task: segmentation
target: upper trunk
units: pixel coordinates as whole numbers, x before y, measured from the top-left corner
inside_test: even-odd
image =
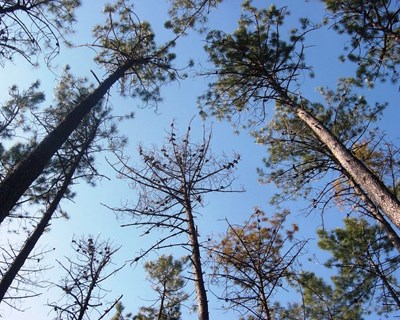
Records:
[[[89,95],[67,114],[64,120],[39,143],[36,148],[25,157],[6,177],[0,184],[0,223],[7,217],[12,209],[31,184],[41,173],[51,158],[62,145],[73,131],[78,127],[81,121],[92,109],[96,105],[101,101],[113,84],[119,80],[132,65],[144,63],[146,60],[132,60],[127,62],[119,68],[106,79]]]

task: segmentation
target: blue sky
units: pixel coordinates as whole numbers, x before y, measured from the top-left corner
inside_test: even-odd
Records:
[[[73,236],[93,234],[112,241],[117,245],[123,245],[115,261],[117,267],[125,260],[134,257],[136,252],[151,239],[139,238],[139,231],[132,228],[121,228],[113,213],[100,203],[114,206],[127,199],[135,200],[135,191],[128,188],[125,182],[115,178],[115,174],[104,161],[105,154],[97,158],[99,170],[111,179],[99,181],[96,189],[83,184],[76,186],[77,197],[73,203],[65,202],[64,207],[70,215],[70,220],[57,220],[52,223],[51,230],[41,239],[40,246],[57,249],[48,258],[49,265],[66,255],[71,254],[70,243]],[[210,119],[204,124],[213,131],[212,148],[213,153],[231,155],[235,152],[240,153],[242,159],[237,172],[237,187],[243,186],[247,192],[212,196],[207,198],[208,205],[202,209],[198,222],[201,235],[216,234],[226,230],[225,217],[235,223],[242,223],[256,205],[268,212],[275,211],[268,204],[268,199],[277,191],[272,185],[260,185],[257,181],[256,168],[262,166],[262,158],[265,154],[265,147],[255,144],[252,138],[244,132],[237,136],[229,124]],[[126,151],[135,163],[137,143],[141,142],[144,146],[161,145],[167,134],[170,123],[174,120],[182,133],[192,118],[193,138],[200,141],[203,123],[198,114],[196,99],[206,89],[206,81],[201,78],[191,78],[165,86],[162,90],[163,101],[159,104],[158,109],[138,108],[142,102],[128,98],[122,98],[114,91],[111,96],[111,102],[117,114],[134,110],[135,118],[122,124],[119,131],[129,138],[130,143]],[[16,83],[23,89],[38,78],[48,99],[42,106],[50,105],[52,98],[52,91],[64,64],[70,64],[73,75],[86,77],[95,82],[89,70],[94,69],[100,78],[103,74],[92,61],[93,52],[87,48],[65,49],[55,60],[56,69],[49,71],[46,67],[34,68],[17,58],[14,64],[8,64],[0,74],[0,100],[4,99],[7,86]],[[352,71],[336,62],[343,45],[333,32],[319,31],[309,37],[306,54],[311,64],[315,65],[316,79],[305,81],[302,91],[310,98],[317,98],[314,88],[323,85],[334,87],[338,76]],[[140,306],[149,304],[147,300],[153,297],[140,266],[134,268],[125,268],[104,286],[112,290],[108,299],[124,294],[123,302],[127,311],[136,312]],[[168,39],[169,33],[163,30],[163,24],[166,17],[167,2],[159,0],[136,0],[136,12],[141,19],[150,21],[156,34],[156,40],[161,43]],[[72,37],[75,43],[91,42],[90,32],[94,24],[102,21],[101,11],[104,1],[83,0],[83,6],[78,11],[76,34]],[[0,313],[7,319],[48,319],[49,308],[44,305],[59,292],[51,290],[38,298],[24,303],[25,312],[19,313],[0,306]],[[192,57],[197,67],[206,64],[206,57],[202,51],[204,43],[202,36],[194,33],[178,41],[176,49],[178,64],[183,65]],[[240,13],[240,0],[226,0],[217,11],[210,14],[210,28],[223,28],[229,31],[234,30]],[[295,23],[296,16],[306,16],[318,22],[323,11],[319,1],[258,1],[254,4],[268,5],[273,2],[278,6],[287,5],[292,13],[291,23]],[[307,217],[303,215],[306,203],[299,201],[288,204],[293,213],[293,219],[300,223],[300,229],[306,238],[315,237],[314,228],[321,223],[318,212]],[[389,133],[397,134],[398,105],[390,104],[382,123]],[[381,88],[379,96],[383,94],[391,101],[397,99],[397,93],[390,86]],[[211,296],[211,318],[223,319],[221,311],[214,310],[220,305]],[[55,267],[44,275],[54,281],[59,279],[59,268]],[[331,217],[326,220],[331,225],[340,224],[343,213],[334,212],[340,219]],[[192,314],[184,319],[196,319],[198,315]]]

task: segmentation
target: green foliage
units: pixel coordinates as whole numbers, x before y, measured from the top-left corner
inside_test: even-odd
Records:
[[[186,284],[186,281],[182,275],[183,270],[185,269],[188,263],[188,257],[184,257],[179,259],[174,259],[172,255],[162,255],[157,260],[144,263],[144,268],[148,275],[148,279],[152,285],[153,290],[157,293],[158,296],[157,301],[159,305],[156,307],[153,305],[149,307],[142,307],[139,313],[132,318],[135,320],[149,320],[153,319],[164,320],[181,320],[181,304],[189,298],[189,295],[183,292],[183,289]]]
[[[123,77],[119,79],[120,91],[123,94],[128,94],[134,97],[137,96],[146,102],[155,101],[160,101],[159,92],[160,83],[163,83],[177,79],[178,74],[172,67],[172,62],[175,58],[175,54],[170,52],[170,48],[174,46],[174,41],[169,42],[163,46],[157,47],[154,38],[154,34],[148,22],[141,21],[134,12],[133,6],[126,0],[119,0],[112,4],[107,4],[103,12],[107,17],[104,24],[95,26],[93,30],[93,34],[96,40],[91,47],[99,49],[95,61],[112,73],[128,62],[131,66],[130,70]]]
[[[282,39],[279,29],[288,13],[286,8],[279,9],[272,5],[267,9],[258,9],[252,6],[250,1],[244,1],[243,6],[243,13],[233,34],[227,34],[222,31],[210,31],[207,36],[207,44],[205,48],[215,68],[210,74],[216,80],[210,84],[208,92],[200,100],[206,105],[201,107],[201,112],[204,116],[210,114],[220,118],[226,118],[232,121],[234,116],[246,110],[253,117],[249,119],[249,125],[262,122],[266,116],[266,104],[272,100],[281,101],[289,97],[290,90],[294,89],[296,80],[302,71],[308,69],[304,62],[303,47],[302,43],[304,36],[308,31],[293,30],[286,41]],[[288,91],[283,92],[284,88]]]
[[[133,313],[126,313],[124,316],[123,313],[125,309],[124,305],[123,305],[120,301],[116,303],[115,307],[115,311],[116,311],[114,315],[111,319],[112,320],[138,320],[131,314]]]
[[[26,114],[36,111],[40,103],[42,103],[45,99],[44,93],[39,91],[38,92],[40,84],[38,80],[30,86],[27,90],[20,92],[19,88],[15,85],[9,88],[8,95],[9,93],[9,100],[5,102],[1,105],[0,112],[1,117],[0,122],[0,137],[3,139],[10,139],[14,137],[18,129],[25,133],[31,130],[31,124],[28,120],[28,115]]]
[[[344,296],[351,302],[367,303],[372,300],[376,302],[374,307],[378,313],[386,313],[400,309],[400,287],[397,280],[397,275],[400,265],[400,257],[389,239],[377,225],[370,225],[366,220],[352,219],[345,219],[345,228],[338,228],[330,232],[319,230],[319,245],[322,249],[330,252],[333,256],[324,264],[329,268],[334,268],[338,270],[338,275],[333,276],[332,280],[339,295]]]
[[[357,300],[352,300],[345,296],[340,291],[326,283],[323,279],[310,272],[304,272],[299,275],[297,280],[301,287],[301,293],[303,302],[301,310],[303,313],[305,319],[316,320],[330,320],[334,319],[351,320],[363,320],[362,314],[367,312],[363,309],[362,302]]]
[[[400,61],[400,12],[397,1],[384,0],[376,1],[348,0],[323,0],[328,10],[332,12],[328,17],[333,21],[333,28],[341,34],[346,33],[351,37],[350,45],[345,48],[349,60],[358,64],[357,77],[369,86],[373,86],[373,80],[378,79],[384,81],[389,78],[392,82],[397,82],[399,78],[397,67]]]
[[[60,52],[60,42],[67,34],[72,32],[72,26],[75,21],[75,9],[80,6],[81,0],[32,0],[28,1],[12,0],[2,1],[0,9],[0,65],[4,65],[7,61],[13,61],[14,55],[20,55],[32,64],[36,64],[35,58],[44,51],[46,63],[49,63]]]
[[[168,288],[165,292],[169,294],[174,293],[180,296],[180,293],[175,292],[184,288],[185,282],[180,275],[184,269],[188,261],[188,256],[180,259],[175,259],[170,255],[166,256],[162,255],[155,261],[151,261],[144,263],[144,269],[148,274],[150,282],[152,282],[154,290],[159,293]]]
[[[344,227],[335,229],[331,231],[318,230],[320,248],[329,252],[332,256],[323,265],[333,272],[329,283],[323,278],[312,272],[302,271],[291,284],[297,286],[302,298],[302,306],[293,305],[282,312],[290,319],[297,319],[291,315],[297,310],[302,313],[305,319],[320,319],[324,320],[339,319],[352,320],[361,319],[375,312],[386,317],[393,315],[400,310],[399,297],[400,289],[397,279],[398,269],[400,265],[400,258],[389,239],[377,225],[371,225],[365,220],[346,218],[344,222]]]
[[[32,120],[32,116],[37,110],[39,106],[45,99],[43,92],[39,91],[40,82],[36,81],[28,89],[21,92],[19,88],[15,85],[9,88],[9,100],[3,102],[0,108],[0,136],[3,142],[0,142],[0,180],[2,180],[6,175],[31,149],[36,143],[37,138],[34,131],[36,126]],[[13,145],[5,140],[11,141],[18,135],[27,136],[28,143],[17,142]]]
[[[194,28],[198,25],[200,25],[199,31],[204,31],[203,27],[207,20],[207,15],[211,9],[217,6],[223,0],[169,0],[171,4],[169,12],[171,20],[166,22],[165,27],[173,30],[176,34],[180,34],[185,33],[188,28]]]
[[[125,319],[122,314],[124,309],[125,309],[121,302],[118,302],[115,306],[115,311],[116,311],[115,315],[110,319],[112,320],[121,320]]]

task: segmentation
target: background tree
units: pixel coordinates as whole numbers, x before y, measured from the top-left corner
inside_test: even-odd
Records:
[[[106,270],[112,263],[112,258],[119,248],[115,248],[109,241],[104,241],[90,236],[87,238],[83,238],[76,240],[72,240],[72,246],[77,255],[74,259],[67,258],[68,264],[59,263],[66,274],[57,286],[64,293],[59,301],[49,303],[49,305],[57,315],[56,319],[68,319],[79,320],[96,318],[101,319],[110,312],[121,298],[107,304],[105,298],[107,291],[103,286],[103,283],[121,269],[123,266],[115,269],[110,272]]]
[[[125,317],[123,316],[123,312],[125,308],[121,302],[119,301],[115,306],[115,311],[116,311],[114,315],[111,319],[112,320],[128,320],[131,315],[130,313],[127,317]]]
[[[128,181],[132,187],[138,190],[139,199],[136,205],[112,209],[118,213],[123,213],[133,218],[134,222],[127,224],[144,228],[143,234],[148,234],[153,231],[159,233],[163,230],[170,231],[163,236],[150,248],[141,253],[135,260],[136,261],[151,251],[174,246],[182,247],[189,252],[193,271],[193,277],[198,303],[198,313],[199,319],[208,319],[208,303],[203,274],[199,233],[196,223],[197,207],[204,205],[204,196],[209,193],[218,192],[232,192],[233,169],[238,162],[239,155],[232,160],[224,158],[218,158],[212,155],[210,150],[211,136],[203,135],[203,140],[201,144],[195,144],[190,141],[190,126],[182,138],[178,139],[172,123],[168,143],[158,150],[145,151],[141,145],[139,149],[139,154],[143,162],[143,166],[138,168],[131,167],[127,164],[128,159],[118,156],[120,169],[114,165],[120,176]],[[181,239],[184,234],[183,242],[178,242],[174,239]]]
[[[244,1],[243,6],[245,12],[239,21],[237,30],[232,34],[227,34],[221,31],[213,31],[208,34],[206,49],[215,69],[207,74],[214,76],[215,81],[210,84],[210,88],[201,100],[205,105],[202,112],[232,121],[246,110],[250,113],[249,124],[253,128],[258,125],[264,128],[268,103],[274,103],[278,110],[283,110],[287,117],[297,119],[324,148],[324,152],[335,162],[351,181],[361,189],[365,197],[399,228],[400,226],[400,203],[394,194],[368,166],[354,155],[350,147],[330,129],[329,122],[320,117],[320,113],[328,112],[329,108],[319,103],[312,103],[298,91],[298,85],[299,75],[310,69],[305,63],[303,42],[307,34],[316,28],[306,19],[302,20],[303,30],[294,29],[286,40],[282,35],[280,28],[287,13],[286,9],[277,9],[274,5],[267,9],[258,9],[251,5],[251,1]],[[350,92],[346,92],[344,98],[351,97]],[[336,121],[334,117],[329,117],[332,121]],[[278,117],[283,114],[277,111]]]
[[[333,276],[332,279],[337,289],[341,295],[346,295],[348,300],[353,302],[356,301],[364,302],[363,310],[366,310],[370,301],[374,301],[373,308],[380,313],[386,314],[391,312],[400,310],[400,288],[397,281],[400,259],[399,255],[388,238],[377,225],[371,225],[365,220],[351,219],[345,219],[345,228],[337,228],[332,231],[319,230],[319,245],[322,249],[330,252],[332,256],[325,264],[326,267],[338,270],[338,275]]]
[[[364,315],[369,313],[368,311],[363,309],[363,301],[357,300],[351,300],[349,296],[344,295],[342,291],[335,286],[328,283],[321,277],[312,272],[302,272],[297,279],[297,284],[299,284],[302,300],[302,305],[294,305],[283,311],[283,315],[288,319],[298,319],[300,314],[305,319],[315,320],[319,319],[326,320],[340,319],[347,320],[362,320]]]
[[[298,226],[294,224],[289,228],[285,228],[284,225],[288,212],[278,213],[269,219],[262,211],[256,209],[247,222],[242,226],[229,224],[227,232],[218,241],[209,244],[209,255],[212,261],[212,284],[216,286],[216,291],[223,290],[216,295],[226,303],[225,309],[235,309],[243,315],[247,315],[249,319],[278,319],[277,315],[282,307],[278,301],[274,301],[274,297],[277,291],[287,286],[296,274],[295,268],[298,256],[306,243],[306,241],[295,240],[295,235],[298,230]]]
[[[313,272],[303,271],[297,275],[295,281],[291,283],[298,289],[302,299],[302,304],[293,304],[284,310],[280,317],[287,319],[298,319],[300,313],[304,319],[363,319],[373,314],[389,318],[396,315],[400,309],[398,303],[399,287],[397,281],[399,262],[399,256],[390,240],[377,224],[372,225],[363,219],[346,218],[344,222],[344,227],[335,229],[331,231],[323,230],[318,231],[319,239],[318,246],[332,255],[323,265],[329,269],[332,274],[329,280]]]
[[[49,63],[60,51],[60,42],[64,40],[64,36],[72,32],[72,26],[75,21],[75,9],[80,6],[80,0],[29,0],[25,1],[15,0],[2,1],[0,8],[0,65],[4,66],[7,61],[13,61],[14,55],[19,55],[32,64],[37,64],[37,60],[39,53],[45,53],[45,62]]]
[[[149,307],[142,307],[137,315],[132,318],[135,320],[148,320],[152,319],[163,320],[181,320],[181,304],[190,297],[183,290],[187,282],[182,274],[190,258],[186,257],[178,259],[174,259],[172,255],[161,255],[157,260],[144,263],[144,268],[148,275],[148,280],[151,284],[153,289],[158,295],[157,300]]]

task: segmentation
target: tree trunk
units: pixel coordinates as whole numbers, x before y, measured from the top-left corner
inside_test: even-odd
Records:
[[[96,269],[93,275],[91,272],[91,281],[86,295],[83,300],[84,301],[79,301],[78,304],[80,308],[79,313],[77,317],[77,320],[83,320],[90,306],[90,300],[92,299],[92,295],[93,291],[99,284],[98,282],[100,277],[101,272],[106,265],[106,260],[103,259],[97,270]],[[93,272],[93,270],[90,271]]]
[[[207,297],[203,275],[201,260],[200,249],[199,247],[197,230],[194,221],[193,214],[189,199],[186,199],[185,202],[186,203],[185,207],[187,216],[187,220],[190,242],[192,249],[192,256],[191,256],[193,268],[196,295],[198,303],[198,320],[209,320],[208,302]]]
[[[394,195],[382,182],[379,178],[375,175],[358,159],[316,118],[304,109],[297,105],[295,111],[298,117],[306,123],[315,134],[321,142],[325,144],[337,161],[345,171],[358,185],[369,199],[391,220],[393,224],[400,228],[400,202]]]
[[[163,286],[163,290],[160,302],[160,304],[157,320],[162,320],[163,316],[164,304],[166,292],[166,284],[165,282],[167,281],[164,281]]]
[[[94,106],[98,104],[108,91],[125,73],[129,68],[136,64],[144,64],[148,59],[141,59],[139,60],[130,60],[120,67],[106,79],[90,94],[73,109],[67,115],[63,121],[38,144],[36,148],[21,161],[6,177],[0,184],[0,224],[8,215],[17,202],[31,184],[41,173],[51,158],[62,145],[73,131],[78,127],[82,119],[91,111]]]
[[[0,284],[0,302],[1,302],[16,276],[28,258],[30,254],[43,234],[53,215],[70,184],[75,171],[78,167],[82,158],[86,152],[88,147],[94,139],[97,130],[97,126],[92,132],[90,138],[86,141],[73,164],[68,171],[65,176],[63,184],[57,192],[53,200],[50,205],[44,213],[42,218],[32,233],[26,241],[16,257],[1,279]]]

